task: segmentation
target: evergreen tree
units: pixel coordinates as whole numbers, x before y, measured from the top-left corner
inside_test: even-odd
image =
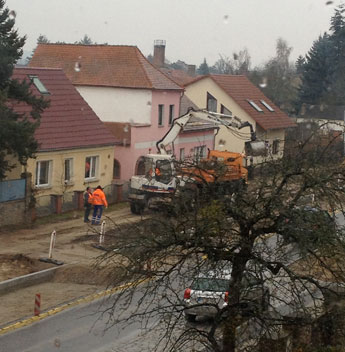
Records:
[[[312,47],[306,56],[301,77],[302,82],[299,88],[297,110],[304,104],[319,105],[324,99],[324,97],[328,90],[330,85],[331,55],[331,48],[332,44],[329,35],[325,33],[323,36],[321,36],[314,42]]]
[[[305,58],[301,55],[300,54],[296,61],[295,65],[296,67],[296,71],[298,74],[302,74],[304,69],[305,62]]]
[[[38,38],[37,39],[37,44],[43,44],[50,43],[50,42],[46,36],[41,34],[40,34]]]
[[[76,42],[76,44],[87,45],[97,44],[95,42],[94,44],[92,40],[86,33],[83,38],[78,42]]]
[[[14,165],[9,156],[16,158],[21,164],[25,164],[27,159],[33,156],[37,149],[37,143],[34,137],[34,132],[39,123],[40,114],[48,103],[41,98],[38,98],[32,95],[29,89],[29,83],[25,82],[19,82],[11,78],[14,66],[18,59],[20,59],[23,53],[23,48],[26,37],[18,37],[18,33],[14,28],[14,20],[9,15],[9,10],[5,6],[5,0],[0,0],[0,179],[4,179],[5,175]],[[11,106],[11,102],[22,102],[28,104],[31,108],[30,114],[16,113]]]
[[[344,17],[345,9],[345,5],[341,5],[335,10],[335,14],[331,19],[331,24],[330,29],[332,33],[331,36],[332,52],[330,65],[333,69],[333,72],[329,72],[331,79],[331,86],[329,90],[326,95],[326,98],[329,103],[337,105],[344,105],[345,101],[345,79],[344,81],[345,73],[345,21]]]
[[[210,72],[209,67],[207,63],[206,58],[204,58],[204,60],[202,64],[200,64],[199,68],[198,66],[197,73],[200,75],[208,75]]]
[[[330,34],[325,34],[321,36],[314,42],[312,47],[306,56],[301,77],[302,83],[299,90],[297,107],[298,109],[304,104],[318,105],[322,104],[331,105],[345,105],[345,99],[345,20],[344,16],[345,10],[345,5],[341,5],[335,10],[335,14],[331,19]]]

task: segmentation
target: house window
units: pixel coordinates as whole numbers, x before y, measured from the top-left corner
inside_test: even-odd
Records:
[[[164,106],[163,104],[159,104],[158,107],[158,125],[161,126],[163,125],[163,118],[164,110]]]
[[[64,164],[64,179],[65,183],[68,183],[72,181],[73,173],[73,159],[69,158],[70,159],[65,159]]]
[[[207,92],[207,110],[213,112],[217,112],[217,101],[211,94]]]
[[[35,186],[39,187],[48,186],[50,185],[50,181],[51,169],[52,161],[37,161],[36,166],[36,175]]]
[[[118,160],[114,159],[113,172],[113,179],[119,179],[120,177],[120,164]]]
[[[185,149],[184,148],[180,148],[180,161],[184,161],[185,157]]]
[[[137,160],[135,170],[135,175],[145,175],[146,171],[146,167],[145,165],[146,161],[145,157],[141,157]]]
[[[221,114],[229,115],[232,116],[232,112],[223,105],[221,103]]]
[[[32,82],[40,93],[43,94],[50,94],[50,92],[48,90],[37,76],[29,76]]]
[[[97,174],[98,165],[99,157],[97,156],[89,156],[91,157],[86,157],[85,162],[85,179],[96,178]]]
[[[270,112],[274,112],[274,110],[268,103],[263,100],[260,100],[260,101]]]
[[[263,111],[255,102],[251,100],[247,100],[250,105],[256,110],[259,112],[263,112]]]
[[[194,147],[194,152],[193,150],[194,158],[195,160],[199,160],[206,157],[206,145],[202,145],[204,146],[200,146]]]
[[[174,118],[174,105],[169,105],[169,125],[171,125]]]
[[[280,141],[278,140],[274,140],[272,146],[272,154],[278,154],[279,152]]]

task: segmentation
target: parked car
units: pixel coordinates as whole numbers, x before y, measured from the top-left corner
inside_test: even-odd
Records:
[[[186,320],[193,322],[197,316],[202,316],[210,318],[215,317],[220,310],[224,310],[224,315],[226,315],[226,308],[228,304],[229,294],[229,287],[231,275],[231,268],[226,268],[223,267],[210,270],[204,273],[200,273],[192,282],[191,286],[185,289],[183,302],[185,307],[184,312]],[[259,310],[263,311],[268,309],[269,301],[269,289],[263,285],[262,281],[257,278],[250,272],[245,272],[242,284],[242,292],[240,304],[240,308],[243,314],[247,314],[251,312]]]

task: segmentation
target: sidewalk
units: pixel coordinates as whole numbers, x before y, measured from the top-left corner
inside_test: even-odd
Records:
[[[48,223],[37,225],[30,229],[23,229],[12,232],[3,230],[0,234],[0,281],[23,275],[52,266],[38,261],[39,258],[48,257],[51,231],[56,230],[56,244],[53,254],[53,258],[63,262],[68,265],[58,270],[53,281],[20,289],[7,294],[1,295],[0,316],[0,328],[5,326],[12,322],[33,316],[35,293],[41,293],[41,311],[47,310],[83,296],[92,294],[105,288],[101,275],[97,272],[92,272],[92,264],[103,252],[90,245],[98,242],[99,226],[92,226],[84,223],[82,214],[76,214],[76,218],[60,222]],[[118,204],[105,211],[102,220],[106,220],[106,229],[112,227],[114,222],[118,225],[140,220],[140,217],[132,215],[127,204]]]

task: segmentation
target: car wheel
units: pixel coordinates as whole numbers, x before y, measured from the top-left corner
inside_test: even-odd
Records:
[[[196,320],[196,315],[192,314],[185,314],[185,317],[188,322],[195,322]]]

